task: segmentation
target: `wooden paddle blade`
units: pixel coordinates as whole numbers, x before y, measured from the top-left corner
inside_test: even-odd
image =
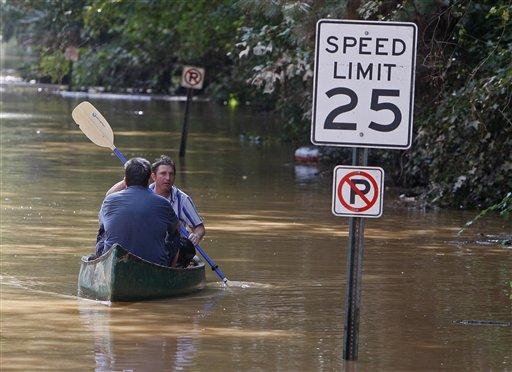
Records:
[[[74,120],[78,125],[84,134],[95,144],[102,147],[107,147],[113,150],[115,148],[114,143],[114,136],[113,131],[106,119],[102,115],[91,103],[85,101],[77,105],[73,111],[72,116]]]

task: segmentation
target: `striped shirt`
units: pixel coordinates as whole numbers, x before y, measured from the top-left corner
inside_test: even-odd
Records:
[[[185,193],[181,190],[175,186],[172,186],[170,195],[166,199],[170,202],[175,213],[179,220],[186,226],[190,226],[194,228],[202,224],[203,224],[203,220],[198,213],[196,208],[191,198]],[[155,187],[154,182],[148,187],[154,191]]]

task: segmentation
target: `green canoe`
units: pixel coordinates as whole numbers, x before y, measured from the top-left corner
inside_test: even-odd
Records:
[[[98,258],[89,261],[90,256],[82,256],[78,282],[78,296],[86,298],[104,301],[132,301],[170,297],[195,291],[205,287],[205,264],[200,262],[195,266],[187,268],[172,268],[151,263],[132,254],[119,245],[114,244],[111,249]]]

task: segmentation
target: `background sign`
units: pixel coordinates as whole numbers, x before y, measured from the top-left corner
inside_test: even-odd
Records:
[[[314,144],[319,145],[400,149],[406,149],[411,146],[413,114],[415,63],[416,58],[417,28],[414,23],[331,20],[320,20],[317,24],[316,36],[315,69],[313,96],[312,127],[311,139]]]
[[[65,49],[65,54],[64,52],[65,59],[73,62],[77,62],[79,58],[79,51],[76,47],[70,46]]]
[[[337,216],[378,218],[382,215],[383,185],[384,183],[384,170],[379,167],[365,167],[343,166],[338,166],[334,169],[333,180],[333,197],[332,210],[333,214]]]
[[[204,68],[191,66],[186,66],[183,68],[181,86],[186,88],[195,89],[202,89],[204,80],[205,72]]]

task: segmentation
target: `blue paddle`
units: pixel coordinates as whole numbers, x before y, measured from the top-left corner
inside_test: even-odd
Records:
[[[77,105],[73,111],[72,114],[73,119],[87,137],[98,146],[110,148],[117,156],[123,165],[128,161],[121,152],[114,146],[114,136],[113,131],[106,119],[102,115],[91,103],[85,101]],[[219,278],[225,285],[229,285],[229,281],[219,267],[198,244],[195,248],[207,262]],[[183,226],[180,226],[180,231],[183,236],[188,237],[189,233]]]
[[[225,275],[219,267],[206,253],[199,245],[194,246],[196,249],[207,262],[210,266],[213,271],[214,271],[224,284],[228,285],[230,283],[229,282]],[[189,234],[189,233],[184,227],[180,225],[180,232],[183,236],[187,238]]]

